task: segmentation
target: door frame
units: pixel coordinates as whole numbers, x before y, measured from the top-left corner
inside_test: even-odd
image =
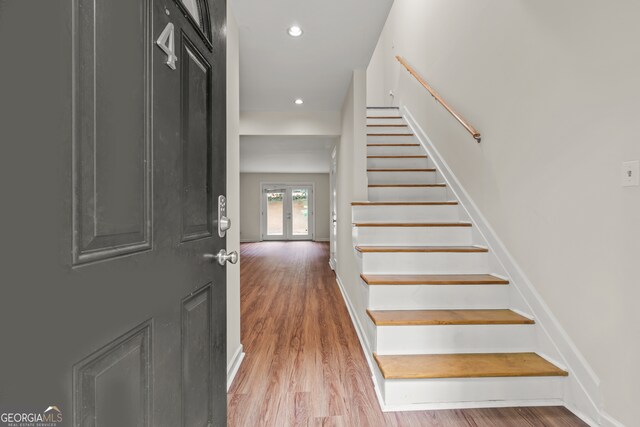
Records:
[[[330,178],[330,209],[331,209],[329,221],[330,221],[329,226],[330,253],[329,264],[332,270],[336,270],[337,266],[337,146],[335,146],[332,151],[331,157]]]
[[[314,241],[315,237],[315,184],[312,182],[260,182],[260,241],[270,240],[281,241]],[[300,237],[293,236],[289,225],[291,221],[287,221],[285,217],[287,206],[289,202],[289,190],[296,187],[307,187],[311,188],[311,196],[309,199],[309,235]],[[267,221],[265,189],[269,187],[278,187],[286,189],[285,194],[285,199],[283,202],[283,236],[267,236]]]

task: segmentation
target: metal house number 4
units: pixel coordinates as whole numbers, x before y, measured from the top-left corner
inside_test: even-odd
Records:
[[[167,55],[167,59],[166,63],[171,69],[175,70],[176,66],[175,64],[178,58],[175,54],[174,31],[174,26],[172,23],[168,23],[160,35],[156,42],[156,43],[160,48]]]

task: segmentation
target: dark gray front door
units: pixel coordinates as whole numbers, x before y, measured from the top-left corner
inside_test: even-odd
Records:
[[[2,176],[0,312],[0,413],[38,413],[65,426],[209,426],[226,425],[226,269],[204,258],[226,247],[217,230],[217,199],[225,193],[226,138],[225,93],[225,0],[102,0],[0,1],[0,47],[8,59],[0,77],[2,129],[0,168]],[[170,23],[174,34],[156,43]],[[171,50],[178,59],[169,62],[166,50]]]

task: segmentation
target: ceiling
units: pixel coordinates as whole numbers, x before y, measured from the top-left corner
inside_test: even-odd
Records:
[[[240,136],[240,172],[245,173],[329,173],[330,169],[331,152],[337,141],[337,137],[311,136]]]
[[[238,23],[240,35],[240,110],[246,111],[340,111],[351,77],[352,70],[366,67],[379,37],[393,0],[231,0],[231,7]],[[292,38],[287,33],[287,28],[294,24],[301,26],[304,32],[300,38]],[[297,97],[304,100],[303,106],[297,106],[293,102]]]

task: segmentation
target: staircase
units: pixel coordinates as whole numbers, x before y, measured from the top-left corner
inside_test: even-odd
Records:
[[[535,352],[537,346],[535,318],[510,309],[510,283],[491,258],[486,243],[470,221],[396,108],[368,108],[367,147],[368,201],[352,202],[355,249],[360,260],[362,285],[367,288],[369,324],[364,327],[372,349],[374,376],[380,397],[387,408],[432,405],[445,407],[525,405],[558,403],[563,397],[564,378],[569,374]]]

